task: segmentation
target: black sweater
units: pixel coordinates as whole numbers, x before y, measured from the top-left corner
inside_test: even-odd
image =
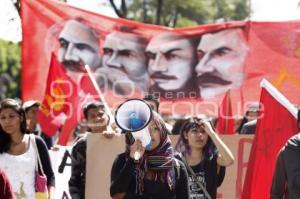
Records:
[[[135,165],[134,160],[130,158],[126,161],[125,153],[123,153],[118,155],[113,164],[111,172],[111,180],[110,193],[112,197],[117,193],[126,193],[124,199],[176,199],[189,199],[188,181],[186,168],[182,162],[178,160],[180,166],[179,168],[179,173],[174,160],[174,167],[176,175],[176,181],[175,190],[170,190],[167,185],[160,183],[162,182],[144,179],[144,191],[142,196],[135,195],[135,184],[136,186],[135,177]]]
[[[289,139],[286,145],[282,148],[277,157],[276,164],[272,181],[271,191],[270,195],[270,199],[280,199],[284,198],[291,199],[299,199],[300,197],[300,139],[300,132]]]

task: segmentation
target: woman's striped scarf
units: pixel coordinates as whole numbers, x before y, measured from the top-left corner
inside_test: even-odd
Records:
[[[168,131],[163,121],[157,113],[153,113],[153,119],[155,123],[160,131],[160,142],[159,146],[155,149],[151,151],[145,151],[144,155],[139,161],[139,162],[136,166],[136,194],[142,195],[144,190],[144,181],[145,175],[148,170],[154,174],[154,180],[159,181],[165,184],[167,184],[171,191],[173,190],[176,182],[175,171],[173,168],[174,151],[171,145],[171,142],[168,136]],[[128,157],[130,152],[127,144],[127,150]]]

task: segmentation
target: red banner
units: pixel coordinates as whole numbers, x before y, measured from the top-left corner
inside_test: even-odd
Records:
[[[257,125],[256,133],[252,147],[247,170],[246,177],[244,183],[242,198],[245,199],[270,198],[271,183],[275,165],[276,158],[279,151],[290,137],[294,134],[298,132],[296,119],[297,109],[280,93],[269,83],[267,81],[263,81],[262,86],[261,98],[260,100],[261,110]]]
[[[243,115],[244,106],[253,101],[259,101],[259,83],[262,78],[266,78],[294,103],[300,104],[300,98],[296,95],[300,91],[299,42],[300,21],[294,21],[273,23],[265,22],[229,22],[186,28],[178,28],[172,29],[160,26],[146,24],[120,19],[115,19],[85,11],[69,6],[62,2],[50,0],[22,0],[22,28],[23,32],[22,53],[22,88],[23,100],[32,99],[42,100],[52,51],[66,69],[75,72],[70,75],[76,79],[76,73],[83,73],[83,65],[88,64],[92,69],[104,97],[111,107],[116,107],[124,98],[139,97],[150,92],[161,96],[161,102],[160,111],[164,113],[195,115],[204,114],[217,115],[219,103],[227,90],[231,90],[233,114]]]

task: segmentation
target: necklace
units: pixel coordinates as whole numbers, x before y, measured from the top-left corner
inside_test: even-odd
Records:
[[[24,139],[24,135],[21,140],[17,142],[12,141],[11,144],[11,145],[16,146],[22,143]]]

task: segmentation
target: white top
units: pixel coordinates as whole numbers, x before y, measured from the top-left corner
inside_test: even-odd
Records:
[[[13,155],[6,153],[0,154],[0,167],[4,170],[8,177],[12,185],[13,191],[16,199],[35,199],[35,168],[37,160],[36,154],[31,141],[28,150],[24,153],[20,155]],[[28,140],[30,135],[25,135]]]

